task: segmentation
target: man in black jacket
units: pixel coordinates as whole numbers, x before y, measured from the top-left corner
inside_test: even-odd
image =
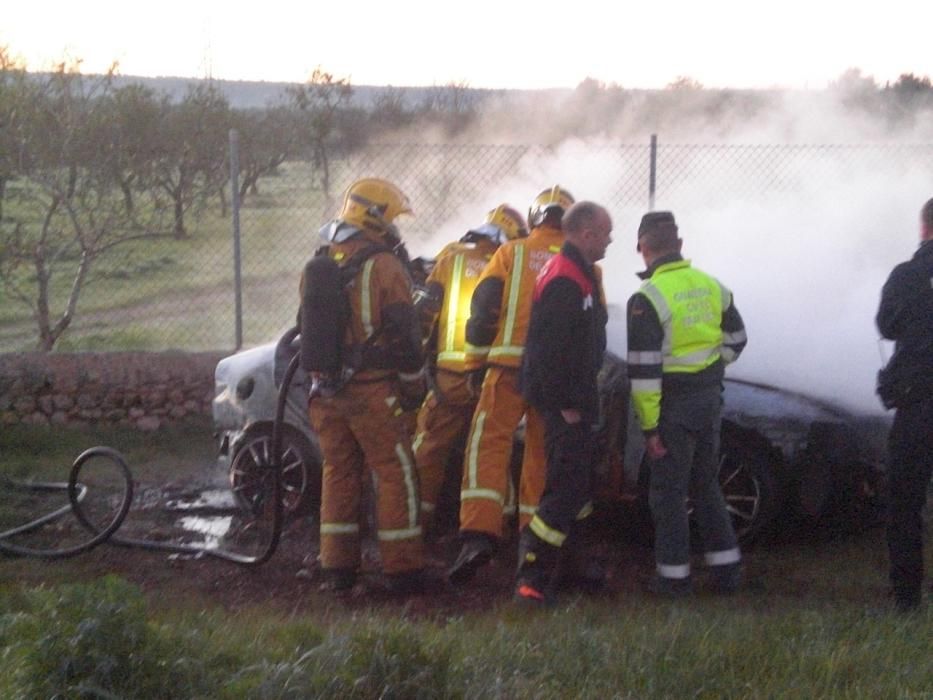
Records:
[[[545,487],[535,515],[521,533],[515,600],[536,604],[546,603],[562,548],[576,523],[592,512],[594,453],[592,426],[598,417],[597,375],[605,353],[607,315],[599,270],[594,264],[603,257],[611,239],[612,222],[606,209],[592,202],[577,202],[564,213],[561,225],[567,239],[560,252],[546,264],[537,278],[522,368],[523,397],[544,416],[547,465]]]
[[[889,439],[889,517],[887,537],[890,560],[890,577],[898,610],[907,611],[920,607],[923,572],[923,526],[922,511],[927,499],[927,491],[933,469],[933,420],[933,199],[929,199],[921,210],[920,247],[910,260],[896,266],[883,287],[876,323],[883,337],[895,341],[895,352],[881,376],[887,380],[879,382],[879,393],[887,406],[897,408]]]

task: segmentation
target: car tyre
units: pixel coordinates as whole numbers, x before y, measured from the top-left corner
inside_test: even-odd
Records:
[[[283,432],[282,451],[282,504],[285,517],[292,518],[315,513],[320,507],[321,473],[321,460],[317,451],[306,438],[297,431],[286,426]],[[267,492],[270,487],[272,460],[272,426],[263,426],[248,433],[235,449],[229,473],[229,480],[237,503],[246,510],[259,510],[262,494]]]
[[[750,543],[773,520],[781,505],[776,481],[776,470],[780,457],[770,443],[756,432],[742,428],[728,421],[723,421],[721,434],[719,483],[738,538],[742,543]]]

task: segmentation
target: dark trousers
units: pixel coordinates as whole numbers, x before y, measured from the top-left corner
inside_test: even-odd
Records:
[[[585,507],[591,504],[594,479],[594,440],[590,421],[585,419],[575,424],[567,424],[560,412],[550,412],[543,413],[545,421],[545,444],[547,459],[545,487],[535,515],[554,530],[567,535]]]
[[[923,527],[922,512],[927,499],[927,492],[933,466],[933,399],[927,399],[923,402],[897,409],[889,438],[889,514],[887,536],[890,564],[890,579],[898,599],[907,603],[919,603],[923,571]]]
[[[686,502],[688,496],[692,497],[707,563],[712,566],[738,563],[740,556],[733,527],[718,481],[722,392],[718,386],[698,388],[685,394],[665,394],[662,398],[659,428],[661,439],[668,451],[666,457],[650,462],[649,502],[655,527],[655,555],[659,575],[670,578],[684,578],[690,574],[690,530]]]
[[[582,521],[592,509],[595,463],[594,437],[590,421],[586,419],[572,425],[565,422],[560,412],[541,412],[545,422],[546,476],[544,489],[535,514],[530,523],[523,528],[520,538],[518,580],[541,590],[549,588],[552,583],[565,547],[580,547],[580,529]]]

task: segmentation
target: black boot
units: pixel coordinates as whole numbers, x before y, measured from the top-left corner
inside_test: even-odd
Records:
[[[542,541],[526,526],[522,531],[519,541],[517,579],[513,598],[516,602],[533,607],[547,606],[553,604],[553,588],[552,583],[561,549]]]
[[[607,576],[606,569],[598,557],[595,538],[589,530],[593,529],[580,522],[571,531],[561,548],[555,576],[555,588],[559,590],[578,591],[588,594],[597,594],[605,587]]]
[[[495,539],[486,533],[470,531],[464,531],[461,536],[463,541],[459,555],[449,570],[447,576],[450,583],[454,585],[463,585],[471,580],[479,569],[488,563],[491,559],[495,550]]]

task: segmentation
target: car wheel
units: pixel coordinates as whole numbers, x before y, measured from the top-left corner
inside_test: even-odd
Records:
[[[778,498],[775,486],[775,452],[770,443],[756,432],[738,427],[725,420],[722,425],[719,472],[719,483],[738,538],[743,542],[749,542],[771,521],[776,513]]]
[[[293,430],[286,429],[283,434],[282,455],[282,504],[286,518],[309,514],[320,507],[321,461],[316,451],[305,437]],[[272,427],[264,427],[248,434],[235,451],[229,473],[230,484],[239,505],[248,510],[260,511],[262,497],[271,487],[272,447]]]

